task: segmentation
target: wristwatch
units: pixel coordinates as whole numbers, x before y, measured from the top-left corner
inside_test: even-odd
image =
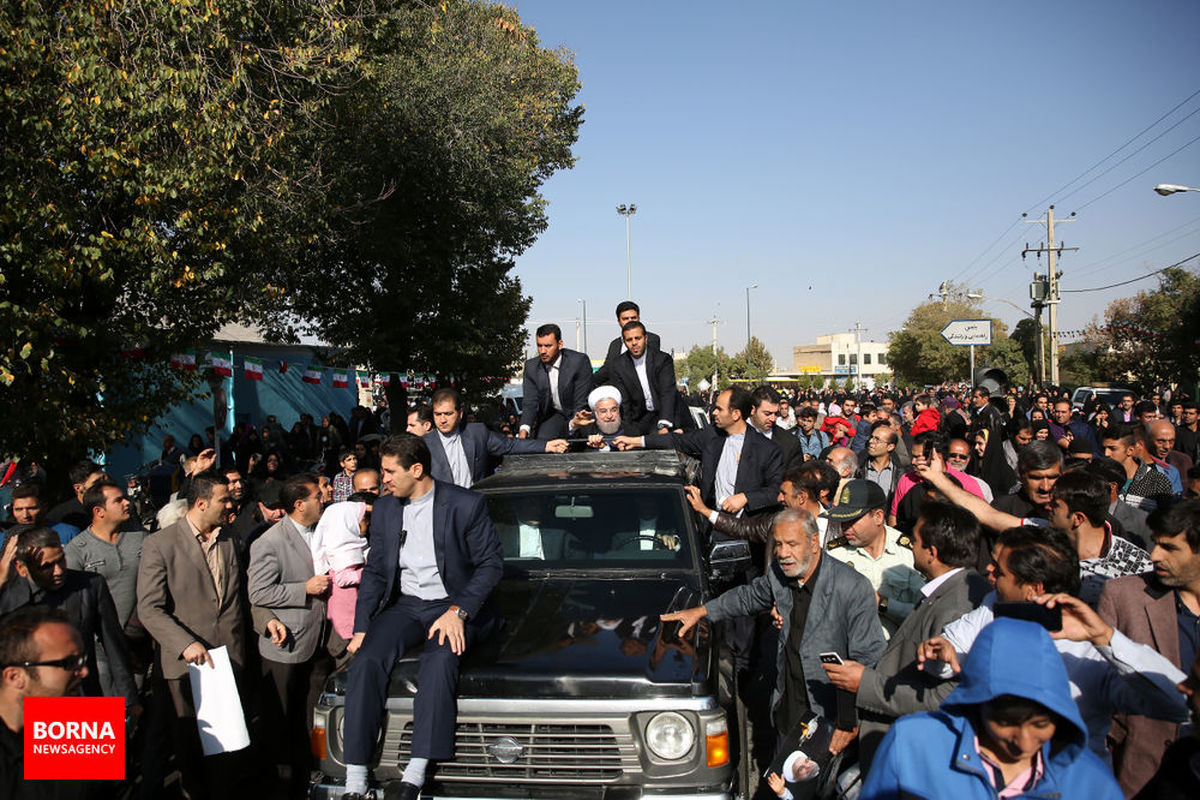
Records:
[[[461,620],[465,621],[468,619],[469,615],[467,611],[459,606],[455,605],[451,605],[449,610],[454,612]]]

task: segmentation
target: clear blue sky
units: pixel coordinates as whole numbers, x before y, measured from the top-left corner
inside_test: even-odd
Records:
[[[512,0],[545,45],[574,52],[586,111],[574,169],[557,174],[545,185],[550,227],[516,265],[533,305],[529,325],[558,321],[571,348],[582,297],[587,301],[590,355],[598,359],[617,330],[612,309],[626,296],[625,225],[614,206],[637,203],[632,223],[633,293],[650,328],[677,352],[711,342],[711,317],[720,317],[719,343],[732,353],[745,346],[747,284],[759,284],[751,293],[752,327],[782,366],[791,367],[791,347],[863,322],[865,338],[883,341],[946,278],[1028,308],[1028,285],[1039,262],[1019,251],[1045,239],[1045,226],[1014,224],[1022,212],[1037,220],[1054,201],[1058,219],[1078,210],[1078,221],[1059,226],[1056,237],[1082,249],[1061,259],[1063,290],[1105,286],[1200,253],[1200,192],[1160,197],[1151,190],[1158,182],[1200,186],[1200,140],[1121,187],[1114,188],[1200,135],[1200,94],[1067,190],[1058,191],[1200,88],[1200,3],[1195,0],[1032,2],[769,2],[751,3]],[[1157,285],[1153,277],[1120,289],[1063,296],[1060,328],[1081,328],[1112,299]],[[984,310],[1013,326],[1021,315],[1009,305],[987,301]],[[1180,125],[1090,184],[1071,192],[1181,120]]]

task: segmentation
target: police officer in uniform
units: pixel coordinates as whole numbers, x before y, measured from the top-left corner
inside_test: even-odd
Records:
[[[926,581],[914,567],[912,543],[909,537],[885,524],[887,497],[879,485],[867,479],[857,479],[845,483],[838,494],[836,503],[822,516],[840,523],[842,536],[830,541],[827,547],[829,555],[849,565],[868,578],[876,593],[880,620],[885,634],[890,637],[921,599],[921,588]]]

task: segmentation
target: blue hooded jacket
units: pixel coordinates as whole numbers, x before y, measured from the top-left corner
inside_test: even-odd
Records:
[[[900,718],[884,738],[862,790],[861,800],[882,800],[886,798],[952,798],[956,800],[991,799],[999,796],[975,747],[974,708],[1001,695],[1013,695],[1040,703],[1062,719],[1054,738],[1043,746],[1044,774],[1036,786],[1019,797],[1053,799],[1122,800],[1123,795],[1109,768],[1087,748],[1087,733],[1071,695],[1063,660],[1046,631],[1036,624],[1000,617],[982,630],[967,657],[959,686],[946,698],[939,711],[918,713]]]

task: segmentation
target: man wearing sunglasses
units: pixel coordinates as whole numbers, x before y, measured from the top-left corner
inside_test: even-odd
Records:
[[[29,606],[12,613],[0,622],[0,797],[17,799],[34,797],[81,798],[89,796],[89,784],[83,781],[25,782],[23,776],[23,713],[25,697],[57,697],[76,693],[88,675],[87,659],[81,637],[62,610],[41,606]]]
[[[126,642],[113,599],[104,577],[96,573],[67,569],[64,549],[56,533],[48,528],[31,528],[22,531],[17,537],[14,551],[16,572],[7,571],[8,579],[0,589],[0,617],[27,606],[44,606],[61,609],[83,638],[87,669],[82,679],[83,694],[101,697],[104,693],[97,674],[95,642],[98,637],[105,651],[110,669],[113,695],[125,697],[127,709],[134,714],[140,713],[137,690],[133,679]]]

